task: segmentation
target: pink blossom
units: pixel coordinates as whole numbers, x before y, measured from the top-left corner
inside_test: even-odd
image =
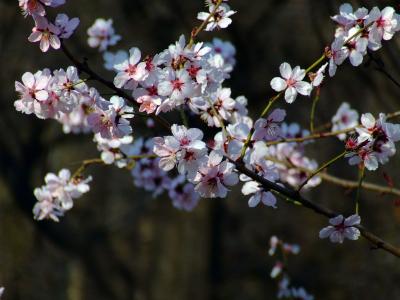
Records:
[[[56,26],[48,21],[45,17],[35,16],[34,18],[35,22],[35,26],[32,30],[32,34],[29,36],[28,40],[31,42],[40,42],[40,48],[42,52],[47,52],[50,46],[54,49],[59,49],[61,45],[59,37],[60,33],[60,29]]]
[[[356,215],[351,215],[345,219],[342,215],[338,216],[330,219],[329,222],[331,225],[324,228],[320,231],[319,236],[321,239],[329,237],[331,242],[336,243],[343,243],[345,238],[352,240],[357,240],[360,234],[359,228],[354,227],[360,224],[361,220],[360,216]]]
[[[292,103],[296,99],[298,92],[302,95],[309,96],[311,92],[312,88],[311,84],[301,80],[303,80],[306,74],[304,70],[297,66],[292,70],[291,66],[287,63],[282,63],[280,66],[280,72],[282,77],[276,77],[272,79],[270,83],[273,90],[280,92],[285,91],[285,99],[287,103]]]
[[[18,81],[15,82],[15,88],[19,95],[19,99],[16,101],[14,103],[16,110],[28,114],[34,113],[40,118],[45,118],[42,108],[42,103],[48,99],[49,95],[47,88],[51,78],[50,70],[46,69],[45,70],[36,72],[35,74],[28,72],[24,73],[22,77],[22,83]]]
[[[212,31],[216,29],[225,28],[229,26],[232,22],[232,20],[230,19],[230,15],[231,16],[237,12],[231,10],[228,4],[221,4],[217,9],[213,16],[209,20],[205,29],[207,31]],[[198,13],[197,19],[202,20],[202,21],[206,20],[209,16],[215,9],[215,5],[211,4],[209,7],[209,13],[203,12]]]
[[[80,22],[79,18],[75,18],[69,19],[67,15],[65,14],[58,14],[55,20],[55,26],[59,27],[60,34],[59,32],[59,37],[62,39],[67,39],[71,36],[78,26]]]
[[[212,151],[209,155],[207,164],[201,165],[194,179],[193,178],[193,183],[196,184],[195,190],[203,197],[210,198],[214,198],[218,197],[222,198],[226,197],[228,191],[228,187],[235,185],[238,181],[238,176],[234,170],[234,165],[226,161],[227,160],[223,161],[223,157],[220,153],[216,151]]]
[[[89,36],[88,41],[89,46],[93,48],[97,48],[98,47],[101,52],[106,50],[110,46],[116,45],[116,44],[121,38],[120,36],[115,34],[115,31],[113,27],[113,20],[111,19],[107,20],[100,18],[95,20],[95,22],[87,31]]]
[[[115,86],[120,88],[122,87],[130,89],[136,88],[137,82],[145,80],[148,75],[148,71],[146,69],[146,62],[140,62],[141,54],[140,50],[137,48],[131,48],[129,51],[129,59],[127,59],[114,65],[114,69],[119,72],[114,79]]]

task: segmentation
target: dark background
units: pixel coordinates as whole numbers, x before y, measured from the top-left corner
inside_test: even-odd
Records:
[[[15,100],[14,81],[19,80],[24,72],[48,68],[68,67],[69,63],[61,52],[51,51],[44,56],[37,45],[26,41],[33,25],[31,18],[22,18],[15,0],[0,0],[0,284],[6,287],[5,299],[97,299],[192,299],[275,299],[276,287],[268,275],[275,259],[267,255],[269,237],[274,234],[289,242],[300,243],[302,254],[289,260],[289,267],[294,285],[303,285],[319,299],[400,299],[400,260],[387,253],[371,249],[365,240],[336,245],[318,239],[318,232],[328,221],[307,210],[281,203],[276,211],[265,207],[247,208],[247,199],[236,190],[227,199],[203,200],[193,213],[187,213],[175,210],[166,196],[152,199],[150,195],[134,187],[129,172],[110,167],[94,167],[88,172],[94,176],[91,192],[75,202],[75,206],[59,224],[33,221],[31,210],[35,202],[32,192],[34,187],[42,185],[45,172],[54,172],[64,167],[74,170],[81,160],[99,156],[90,136],[63,135],[59,125],[50,120],[44,121],[16,112],[13,106]],[[330,0],[231,0],[231,7],[238,12],[230,29],[215,33],[202,33],[200,39],[211,40],[214,35],[231,40],[237,48],[237,66],[229,83],[235,97],[244,93],[248,98],[252,116],[256,116],[272,93],[268,82],[278,74],[279,64],[284,61],[305,67],[321,55],[322,51],[333,39],[334,25],[328,17],[336,13],[341,2]],[[53,18],[58,11],[82,19],[77,33],[66,43],[76,55],[88,57],[91,65],[111,79],[112,74],[103,71],[100,65],[101,55],[86,46],[86,30],[97,17],[113,18],[116,31],[124,37],[114,50],[138,46],[145,55],[159,52],[196,24],[196,13],[203,10],[203,1],[157,0],[69,0],[66,6],[48,10]],[[391,112],[399,109],[400,90],[371,65],[354,68],[347,64],[339,68],[337,76],[326,81],[318,109],[317,123],[328,122],[342,101],[347,101],[361,112]],[[374,232],[400,246],[400,209],[395,206],[393,197],[363,191],[361,209],[363,223]],[[341,188],[324,183],[307,195],[312,199],[347,214],[353,210],[353,193],[347,193]],[[394,77],[400,79],[400,37],[396,36],[377,53]],[[342,151],[342,144],[334,139],[308,146],[309,155],[322,162]],[[302,97],[288,108],[288,120],[302,122],[306,127],[311,104],[310,99]],[[399,158],[392,158],[388,164],[374,173],[367,173],[367,180],[385,184],[382,175],[385,170],[399,185]],[[352,180],[357,178],[356,170],[343,161],[329,171]],[[357,6],[391,5],[398,8],[399,1],[351,1]],[[135,130],[139,136],[141,131],[139,123]]]

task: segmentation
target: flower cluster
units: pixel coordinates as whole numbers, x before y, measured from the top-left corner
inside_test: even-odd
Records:
[[[62,39],[67,39],[71,36],[78,26],[80,22],[78,18],[74,18],[70,19],[66,14],[58,14],[53,22],[47,19],[45,6],[52,7],[57,7],[65,4],[66,0],[19,0],[19,5],[24,15],[26,16],[31,15],[35,23],[35,25],[28,39],[31,42],[40,42],[40,48],[43,52],[47,52],[49,48],[58,49],[60,48]]]
[[[359,125],[358,118],[359,120],[359,115],[357,111],[350,108],[350,106],[347,102],[343,102],[336,113],[332,118],[332,127],[331,131],[333,132],[345,130],[349,129],[354,128]],[[347,133],[341,133],[337,135],[340,140],[345,140],[347,135],[345,134]]]
[[[269,147],[269,157],[278,161],[275,164],[279,173],[281,181],[286,183],[296,188],[302,185],[308,178],[308,172],[314,171],[319,167],[316,161],[307,157],[305,151],[305,142],[301,143],[290,143],[281,143]],[[296,123],[289,124],[283,123],[280,128],[281,136],[287,138],[305,137],[309,135],[308,130],[301,130],[300,126]],[[312,177],[303,188],[304,189],[313,188],[321,183],[321,178],[317,176]]]
[[[207,0],[206,3],[210,12],[199,12],[197,18],[200,20],[206,22],[206,26],[205,31],[212,31],[216,29],[221,29],[226,28],[232,23],[231,16],[237,12],[231,10],[229,5],[226,3],[219,4],[212,0]]]
[[[66,169],[62,169],[57,175],[53,173],[48,173],[45,178],[46,185],[43,186],[34,190],[34,194],[38,201],[33,208],[33,212],[35,220],[51,219],[58,222],[60,217],[64,215],[64,213],[73,207],[73,200],[82,196],[82,194],[87,193],[90,189],[88,183],[93,179],[90,177],[84,179],[78,176],[71,177],[70,171]]]
[[[198,43],[192,46],[187,44],[185,39],[182,35],[178,41],[160,53],[153,56],[148,56],[141,61],[141,51],[137,48],[131,48],[129,52],[119,51],[115,53],[108,52],[104,53],[105,67],[113,70],[117,73],[114,79],[114,83],[116,87],[125,89],[130,91],[140,107],[138,111],[150,114],[170,111],[185,104],[196,114],[200,114],[211,111],[210,103],[218,102],[222,82],[228,77],[233,68],[234,62],[232,45],[219,43],[219,53],[212,47],[206,46],[202,43]]]
[[[168,171],[177,166],[178,172],[183,175],[186,175],[189,181],[196,185],[195,189],[201,196],[209,198],[222,197],[226,197],[228,190],[228,186],[235,185],[238,181],[238,177],[234,170],[234,165],[223,159],[223,155],[218,151],[212,151],[208,154],[206,144],[202,141],[203,133],[198,129],[188,129],[184,126],[173,125],[171,129],[173,136],[159,137],[154,138],[154,153],[160,157],[159,165],[163,170]]]
[[[367,54],[368,50],[375,51],[382,47],[382,41],[391,40],[395,33],[400,30],[400,16],[396,14],[393,7],[387,7],[381,10],[375,6],[371,11],[363,7],[354,11],[352,7],[348,2],[340,6],[339,14],[332,17],[332,20],[336,22],[337,26],[335,34],[335,39],[331,45],[326,51],[329,58],[329,75],[334,77],[338,65],[341,65],[348,57],[352,66],[358,66],[363,62],[363,57]]]
[[[164,192],[167,193],[172,201],[173,206],[180,210],[191,211],[196,207],[200,199],[199,195],[195,190],[193,184],[186,181],[184,175],[179,175],[174,178],[168,175],[168,173],[160,168],[161,160],[160,158],[150,158],[148,157],[137,160],[131,172],[134,179],[135,186],[142,188],[153,193],[154,198]],[[155,147],[153,139],[144,140],[142,139],[138,139],[132,144],[121,147],[122,151],[127,157],[151,155]]]
[[[385,164],[396,152],[395,144],[393,143],[400,141],[400,124],[393,124],[386,121],[386,115],[381,113],[377,121],[372,114],[366,113],[361,116],[361,127],[356,127],[357,137],[350,137],[346,143],[346,149],[348,152],[346,156],[350,158],[348,163],[351,165],[363,164],[368,170],[373,171],[377,169],[379,164]]]
[[[87,132],[91,130],[95,133],[100,133],[101,137],[110,139],[123,137],[129,135],[132,131],[129,120],[133,117],[133,108],[126,105],[124,99],[116,96],[111,97],[110,102],[100,96],[96,89],[90,88],[86,85],[85,80],[80,79],[76,68],[71,66],[66,71],[63,69],[55,70],[52,74],[49,69],[45,69],[34,74],[27,72],[22,76],[22,82],[16,81],[15,88],[19,95],[19,99],[14,102],[16,110],[26,114],[35,114],[38,118],[45,119],[51,118],[56,120],[63,124],[65,132]]]
[[[113,27],[113,20],[111,19],[107,20],[100,18],[95,20],[95,22],[87,31],[89,36],[88,41],[89,46],[93,48],[97,48],[98,46],[100,52],[107,50],[108,47],[116,45],[121,38],[121,36],[117,35]]]

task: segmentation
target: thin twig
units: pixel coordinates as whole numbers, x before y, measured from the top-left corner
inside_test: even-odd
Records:
[[[321,179],[338,186],[348,189],[358,189],[358,181],[347,180],[332,175],[326,172],[320,172],[318,175]],[[400,190],[395,188],[389,187],[384,186],[368,182],[362,181],[362,188],[368,190],[382,194],[389,194],[397,196],[400,196]],[[283,161],[269,156],[266,159],[275,163],[284,165],[289,168],[298,170],[307,174],[312,174],[313,170],[308,169],[303,167],[296,166],[287,161]]]
[[[213,16],[214,16],[217,11],[219,7],[222,3],[222,0],[218,0],[214,7],[213,11],[211,12],[207,18],[203,21],[199,27],[193,29],[191,33],[191,37],[189,43],[187,47],[190,48],[194,43],[195,39],[197,36],[204,28],[209,22]]]

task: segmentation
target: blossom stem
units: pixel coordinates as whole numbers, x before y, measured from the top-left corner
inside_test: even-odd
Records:
[[[359,169],[359,175],[358,186],[356,196],[355,212],[358,216],[359,214],[359,205],[360,197],[362,186],[363,181],[365,177],[365,168],[364,164],[362,164]]]
[[[184,126],[188,128],[189,126],[188,118],[187,117],[183,108],[179,109],[179,110],[182,121],[184,125]]]
[[[269,99],[268,103],[262,112],[259,118],[261,118],[265,116],[268,112],[276,100],[278,100],[283,93],[281,92],[279,93],[273,97]]]
[[[297,191],[300,192],[303,187],[315,176],[321,172],[323,170],[330,166],[337,161],[343,157],[344,157],[347,152],[348,151],[344,151],[327,162],[325,163],[316,170],[309,175],[307,179],[300,185]]]
[[[314,140],[324,138],[330,137],[334,137],[340,134],[345,133],[349,133],[355,131],[356,127],[352,127],[347,129],[329,132],[324,132],[312,134],[304,137],[294,138],[286,138],[274,141],[268,142],[267,143],[268,146],[273,145],[275,145],[283,143],[287,143],[296,142],[298,143],[310,140]]]
[[[209,22],[213,16],[214,16],[217,11],[223,0],[218,0],[216,4],[215,5],[213,10],[205,20],[201,23],[199,27],[193,29],[191,33],[191,37],[189,42],[187,46],[189,48],[193,45],[197,36],[204,28]]]
[[[80,166],[74,173],[70,179],[74,179],[82,175],[82,174],[89,166],[97,164],[99,165],[103,165],[105,164],[103,160],[99,158],[96,158],[92,159],[83,160]],[[138,160],[146,158],[154,158],[158,157],[154,154],[145,154],[141,155],[135,155],[121,158],[115,160],[119,160],[128,158],[132,160]]]
[[[306,75],[307,74],[315,68],[320,64],[327,58],[325,52],[323,55],[308,67],[305,71]]]
[[[317,104],[320,98],[320,88],[317,88],[315,96],[313,100],[310,117],[310,132],[313,133],[314,133],[315,129],[314,127],[315,113]]]
[[[72,179],[74,179],[82,175],[82,173],[86,170],[88,166],[96,164],[104,164],[103,160],[99,158],[94,158],[96,159],[92,159],[84,160],[81,165],[74,173],[71,178]]]

